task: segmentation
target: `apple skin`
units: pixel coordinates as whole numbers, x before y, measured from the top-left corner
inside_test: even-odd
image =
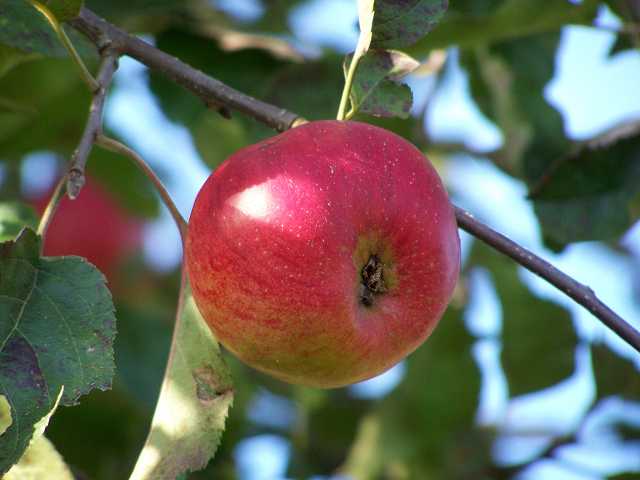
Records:
[[[105,191],[95,179],[87,178],[85,184],[76,200],[70,200],[66,195],[62,198],[44,238],[43,254],[47,256],[77,255],[85,258],[103,272],[111,282],[119,265],[126,257],[142,245],[142,222],[128,214],[107,191]],[[37,211],[42,214],[48,203],[53,190],[32,201]]]
[[[190,219],[185,255],[195,301],[204,318],[221,343],[250,366],[287,382],[325,388],[338,387],[367,379],[385,371],[417,348],[432,332],[446,308],[459,275],[460,245],[455,217],[446,192],[433,166],[418,149],[396,134],[371,125],[349,121],[318,121],[308,123],[236,152],[211,174],[198,194]],[[385,283],[379,292],[364,294],[363,271],[374,256]]]

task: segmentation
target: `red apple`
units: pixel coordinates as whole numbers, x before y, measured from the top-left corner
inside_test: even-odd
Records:
[[[102,271],[108,277],[112,277],[120,262],[142,244],[142,223],[128,214],[123,208],[118,205],[117,201],[94,180],[88,178],[77,199],[73,201],[64,196],[46,233],[43,251],[46,256],[75,255],[84,257]],[[50,198],[52,191],[34,201],[34,205],[39,212],[43,212]]]
[[[186,260],[196,304],[220,342],[247,364],[285,381],[319,387],[337,387],[367,379],[388,369],[418,347],[432,332],[449,302],[459,273],[459,237],[452,207],[436,171],[420,151],[402,138],[381,128],[350,121],[314,121],[241,150],[230,157],[208,179],[198,194],[189,223]]]

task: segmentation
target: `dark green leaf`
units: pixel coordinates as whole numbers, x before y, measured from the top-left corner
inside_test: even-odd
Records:
[[[403,48],[414,44],[432,30],[443,17],[448,7],[448,0],[375,0],[375,12],[373,22],[373,34],[371,46],[375,48]]]
[[[471,262],[485,266],[489,270],[502,305],[502,363],[509,385],[510,395],[516,396],[549,387],[569,377],[574,372],[574,355],[577,339],[569,312],[555,304],[535,297],[518,278],[517,265],[510,259],[495,252],[482,244],[475,243]]]
[[[3,159],[18,160],[27,153],[40,150],[49,150],[68,157],[76,147],[83,130],[90,101],[90,94],[80,80],[72,62],[55,59],[46,59],[22,64],[0,79],[0,90],[3,96],[28,108],[22,111],[0,113],[0,149],[3,153]]]
[[[148,409],[142,408],[125,395],[115,380],[113,390],[105,392],[96,392],[86,396],[78,406],[71,408],[60,408],[52,418],[46,432],[47,437],[52,441],[67,463],[73,466],[75,472],[81,474],[75,478],[80,479],[103,480],[128,479],[137,454],[144,441],[152,413]]]
[[[633,43],[630,35],[624,33],[620,33],[616,35],[616,40],[609,51],[609,56],[612,57],[620,53],[628,51],[638,47]]]
[[[252,138],[246,123],[237,118],[229,119],[225,119],[216,112],[207,111],[203,113],[192,127],[192,135],[196,146],[205,163],[211,168],[215,168],[234,152],[252,143]]]
[[[636,367],[628,360],[621,357],[603,345],[593,345],[591,349],[593,368],[598,398],[605,398],[614,395],[619,395],[627,400],[640,401],[640,376]]]
[[[637,480],[638,478],[638,473],[625,473],[621,474],[618,474],[610,476],[607,477],[608,480]]]
[[[0,4],[0,44],[8,45],[26,53],[38,53],[50,56],[66,56],[67,52],[44,16],[25,0],[3,0]],[[82,2],[78,0],[52,0],[51,4],[60,15],[62,20],[76,16]],[[71,29],[66,29],[74,45],[82,55],[95,56],[95,48],[82,36]]]
[[[534,199],[536,212],[548,237],[559,243],[586,240],[605,240],[613,238],[625,232],[636,219],[631,204],[635,197],[640,191],[640,124],[631,124],[616,129],[586,144],[576,152],[561,159],[551,166],[538,184],[533,187],[530,196]]]
[[[38,220],[35,211],[30,207],[19,202],[0,202],[0,242],[4,242],[9,240],[13,240],[24,227],[29,227],[35,230],[37,226]]]
[[[553,159],[561,156],[570,150],[570,142],[565,138],[562,117],[544,98],[544,88],[554,75],[555,56],[559,35],[554,33],[529,37],[500,43],[488,48],[480,48],[463,56],[463,62],[470,72],[472,93],[483,112],[505,132],[505,144],[497,156],[499,164],[509,172],[523,177],[530,182],[535,182],[541,177]]]
[[[177,2],[174,0],[86,0],[86,6],[100,15],[117,24],[122,24],[123,21],[131,20],[132,18],[159,15],[166,15],[169,20],[173,15],[176,19],[179,13],[184,13],[189,2]]]
[[[149,435],[132,474],[131,479],[174,479],[179,474],[204,468],[215,453],[220,442],[228,412],[233,400],[233,391],[230,374],[221,354],[218,343],[196,307],[188,283],[183,288],[179,303],[174,334],[169,361],[155,411]]]
[[[0,472],[4,472],[20,458],[32,438],[34,425],[50,411],[56,399],[55,395],[64,387],[61,405],[72,405],[77,403],[79,397],[96,388],[109,389],[114,370],[113,355],[113,342],[115,335],[115,321],[113,304],[103,276],[93,267],[79,257],[39,258],[39,239],[32,230],[24,229],[15,242],[5,242],[0,249],[0,318],[4,319],[0,326],[0,392],[10,402],[14,422],[0,438]]]
[[[156,302],[146,300],[143,305],[133,306],[118,304],[118,337],[115,347],[115,356],[118,369],[117,379],[130,395],[151,410],[154,406],[162,381],[163,369],[166,364],[171,338],[171,332],[166,309],[159,307]]]
[[[20,63],[38,58],[40,56],[35,53],[26,53],[16,48],[6,45],[0,44],[0,77],[4,76],[9,71]]]
[[[387,117],[394,116],[405,118],[409,116],[412,103],[412,93],[408,86],[397,82],[398,79],[414,70],[418,67],[419,63],[407,55],[397,51],[381,50],[370,50],[360,60],[353,83],[350,98],[352,108],[356,111],[373,115]],[[345,76],[349,63],[353,60],[350,54],[345,60]]]
[[[597,13],[600,2],[596,0],[584,0],[577,4],[566,0],[552,0],[544,2],[544,8],[540,8],[540,0],[457,0],[452,2],[448,12],[434,31],[406,51],[416,57],[424,56],[436,48],[445,48],[455,44],[463,49],[480,47],[511,39],[552,32],[558,32],[565,24],[591,24]]]
[[[159,35],[156,39],[156,45],[161,49],[178,57],[182,60],[240,91],[247,94],[259,97],[264,93],[265,81],[278,70],[289,63],[275,57],[267,51],[255,47],[231,52],[222,50],[216,40],[176,30],[170,30]],[[171,119],[190,125],[206,108],[202,101],[191,94],[176,94],[179,87],[160,75],[151,72],[151,88],[159,97],[164,110]]]
[[[40,0],[41,3],[47,7],[55,16],[60,23],[77,17],[83,5],[83,0]]]
[[[379,403],[360,425],[357,437],[343,471],[357,478],[384,478],[385,474],[393,477],[394,468],[404,473],[404,478],[476,478],[487,460],[487,442],[477,433],[472,431],[480,387],[478,370],[471,356],[472,339],[467,332],[459,310],[450,307],[432,335],[407,361],[407,371],[405,379],[390,395]],[[461,463],[459,456],[465,458]]]
[[[405,84],[399,84],[386,80],[382,80],[374,91],[370,92],[363,101],[360,107],[360,112],[379,117],[397,117],[405,119],[409,117],[413,100],[412,92],[409,86]]]
[[[129,212],[137,216],[148,217],[156,217],[159,213],[160,206],[154,188],[144,173],[127,158],[96,146],[92,151],[87,166],[87,172],[94,178],[98,179],[122,206]]]
[[[317,61],[290,65],[273,76],[268,83],[264,96],[265,100],[276,105],[280,105],[293,111],[310,120],[335,118],[344,81],[340,57],[327,54],[321,59]],[[313,95],[309,94],[309,85],[313,85]]]

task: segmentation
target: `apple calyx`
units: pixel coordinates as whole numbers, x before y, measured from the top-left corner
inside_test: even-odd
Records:
[[[384,263],[374,254],[369,257],[367,262],[361,270],[361,277],[360,300],[363,305],[367,307],[372,307],[374,300],[374,296],[382,294],[388,291],[385,281],[384,270]]]

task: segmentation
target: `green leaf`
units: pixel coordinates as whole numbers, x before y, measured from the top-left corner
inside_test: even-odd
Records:
[[[191,130],[194,142],[204,162],[211,168],[215,168],[236,151],[252,143],[252,138],[246,123],[237,118],[229,119],[225,119],[215,112],[207,111],[202,114],[197,122],[193,125]]]
[[[179,58],[189,64],[242,92],[262,99],[267,80],[278,70],[289,64],[265,50],[257,48],[249,48],[233,51],[226,51],[221,48],[216,40],[178,30],[169,30],[157,36],[156,43],[158,48]],[[151,88],[160,98],[162,107],[171,119],[190,125],[207,108],[201,100],[189,93],[177,94],[179,87],[159,74],[151,71]]]
[[[410,89],[407,85],[399,83],[397,80],[419,67],[419,62],[402,52],[390,50],[370,50],[361,58],[352,87],[350,97],[352,108],[356,111],[377,116],[387,117],[396,116],[402,118],[409,118],[412,103],[412,94]],[[344,68],[346,77],[348,65],[354,57],[348,55],[345,60]]]
[[[113,355],[113,342],[115,335],[114,308],[103,275],[79,257],[39,258],[40,240],[32,230],[24,229],[15,242],[4,242],[0,248],[0,318],[9,320],[0,324],[0,393],[6,397],[11,407],[13,422],[9,428],[0,438],[0,472],[4,472],[18,460],[27,447],[32,436],[34,425],[46,415],[56,403],[55,393],[64,387],[61,405],[72,405],[77,403],[79,397],[96,388],[109,389],[114,370]]]
[[[38,224],[38,220],[35,212],[31,207],[19,202],[0,202],[0,242],[14,239],[24,227],[30,227],[35,230]]]
[[[403,48],[414,44],[432,30],[443,17],[448,7],[448,0],[376,0],[373,22],[373,35],[371,46],[375,48]]]
[[[5,44],[26,53],[39,53],[44,55],[60,57],[67,55],[67,51],[60,42],[52,28],[41,13],[25,0],[3,0],[0,4],[0,44]],[[58,19],[62,21],[76,16],[82,3],[78,0],[53,0],[48,2],[55,12],[59,14]],[[79,33],[71,29],[65,29],[68,35],[81,55],[95,57],[95,47]]]
[[[39,58],[39,54],[31,53],[26,53],[16,48],[6,45],[0,44],[0,77],[4,76],[8,72],[16,66],[23,62]]]
[[[574,372],[574,354],[577,343],[577,338],[569,312],[556,304],[535,297],[519,279],[517,264],[476,241],[471,260],[474,265],[483,265],[490,271],[498,295],[501,301],[503,322],[502,331],[502,365],[508,381],[510,394],[516,396],[549,387],[569,377]]]
[[[462,56],[463,64],[469,71],[472,94],[482,111],[501,128],[505,135],[505,146],[493,156],[496,163],[510,174],[522,177],[530,183],[538,181],[553,160],[567,153],[572,145],[565,137],[562,116],[544,99],[544,89],[554,74],[556,50],[560,34],[553,33],[512,40],[488,47],[481,47]]]
[[[480,388],[480,378],[471,354],[472,339],[466,331],[460,311],[450,306],[430,338],[407,359],[407,370],[405,379],[389,396],[379,402],[369,415],[363,419],[355,441],[341,472],[356,478],[481,478],[479,473],[488,460],[488,442],[473,428]]]
[[[9,160],[17,160],[30,151],[47,150],[67,156],[76,148],[84,127],[91,95],[80,81],[72,62],[55,59],[45,59],[22,64],[0,79],[0,92],[15,103],[28,107],[20,111],[0,114],[0,149],[3,153],[3,158]]]
[[[138,20],[146,16],[165,15],[167,20],[178,17],[178,14],[185,13],[189,2],[177,2],[174,0],[86,0],[86,6],[93,11],[118,25],[121,25],[133,19]]]
[[[133,305],[121,303],[117,305],[119,326],[118,331],[118,340],[115,346],[115,356],[118,370],[116,379],[125,390],[135,399],[150,409],[154,408],[163,378],[163,369],[166,364],[171,338],[171,327],[167,321],[167,309],[158,304],[159,299],[154,297],[144,299],[135,299],[141,304]],[[162,295],[159,291],[157,297]],[[136,283],[140,283],[139,277]]]
[[[38,0],[51,11],[59,22],[63,22],[77,17],[83,5],[83,0]]]
[[[539,183],[532,188],[530,195],[534,200],[535,209],[543,227],[546,236],[559,243],[568,243],[574,241],[611,239],[625,232],[637,218],[632,209],[632,202],[640,190],[640,122],[618,127],[586,144],[576,152],[559,160],[550,167]]]
[[[34,425],[34,433],[27,449],[18,462],[2,478],[5,480],[20,480],[29,479],[38,480],[45,477],[54,480],[73,480],[73,475],[51,442],[44,437],[44,432],[48,425],[51,417],[56,411],[63,393],[64,388],[61,388],[51,409],[47,414]]]
[[[154,415],[149,435],[131,476],[131,480],[148,479],[161,480],[175,479],[179,474],[204,468],[215,453],[220,442],[228,412],[233,400],[233,391],[230,375],[215,338],[199,313],[195,304],[185,276],[179,303],[173,340],[167,368]]]

